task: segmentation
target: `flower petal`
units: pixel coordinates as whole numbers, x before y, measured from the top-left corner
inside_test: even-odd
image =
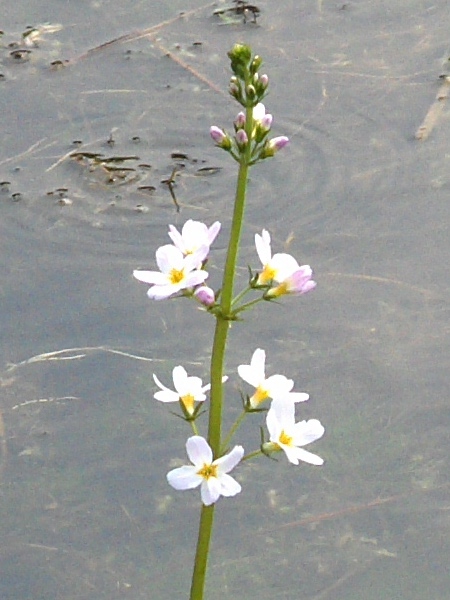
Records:
[[[184,395],[188,386],[188,376],[186,371],[183,366],[180,365],[173,368],[172,376],[175,389],[180,395]]]
[[[168,298],[179,291],[180,288],[172,285],[154,285],[148,290],[147,295],[150,299],[157,300],[163,300]]]
[[[192,489],[199,486],[202,483],[203,479],[199,474],[198,476],[196,467],[187,465],[174,469],[167,473],[166,477],[169,484],[177,490],[183,490]]]
[[[202,480],[201,491],[201,498],[204,505],[208,506],[216,502],[219,498],[221,494],[221,486],[219,480],[214,477]]]
[[[138,280],[145,283],[152,284],[162,285],[167,283],[167,279],[166,275],[158,271],[154,271],[134,270],[132,275]]]
[[[272,258],[270,262],[270,267],[275,271],[274,279],[278,282],[283,281],[290,276],[295,272],[299,270],[299,265],[294,257],[286,253],[276,253]]]
[[[317,466],[321,466],[324,462],[322,458],[301,448],[295,447],[289,447],[283,446],[283,450],[284,450],[289,461],[293,464],[298,465],[300,461]]]
[[[183,269],[183,255],[181,251],[176,247],[170,244],[159,247],[156,252],[156,261],[159,268],[161,272],[165,273],[169,273],[172,269],[181,270]]]
[[[291,379],[289,379],[283,375],[276,374],[269,377],[265,380],[264,387],[267,391],[270,398],[281,397],[287,396],[291,391],[294,385],[294,381]]]
[[[272,257],[271,250],[271,240],[269,232],[263,229],[261,237],[259,234],[255,234],[255,244],[257,253],[260,260],[263,266],[269,263]]]
[[[166,390],[164,391],[159,391],[154,394],[154,398],[159,401],[165,403],[178,402],[180,399],[180,395],[175,392],[170,390]]]
[[[220,478],[221,495],[228,497],[234,496],[239,493],[240,493],[242,489],[241,486],[234,478],[227,474],[223,474]]]
[[[221,224],[218,220],[209,227],[207,237],[207,239],[210,246],[213,243],[221,229]]]
[[[196,467],[200,466],[201,467],[205,464],[211,464],[213,459],[212,451],[208,443],[203,437],[199,436],[191,436],[186,443],[186,449],[188,456],[190,460]]]
[[[215,460],[213,464],[218,466],[218,474],[222,475],[232,470],[241,460],[244,454],[244,449],[241,445],[236,445],[229,453]]]
[[[302,421],[295,424],[291,431],[294,441],[295,445],[299,446],[303,446],[313,442],[319,439],[323,436],[325,430],[323,426],[318,419],[311,419],[307,421]]]

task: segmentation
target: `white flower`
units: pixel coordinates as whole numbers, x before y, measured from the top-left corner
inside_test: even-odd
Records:
[[[267,413],[266,422],[270,437],[270,443],[265,445],[268,450],[283,450],[290,462],[296,465],[301,461],[314,465],[322,465],[324,461],[322,458],[303,449],[301,447],[313,442],[323,436],[324,432],[324,428],[319,420],[313,419],[295,423],[295,404],[288,402],[287,403],[275,402]]]
[[[153,271],[146,271],[134,270],[133,276],[144,283],[153,284],[147,293],[150,298],[155,300],[159,300],[167,298],[183,289],[194,287],[204,282],[208,276],[207,272],[197,268],[207,256],[209,250],[209,246],[201,246],[192,254],[185,256],[179,248],[169,244],[161,247],[156,252],[156,261],[161,272]]]
[[[206,440],[200,436],[193,436],[187,439],[186,450],[192,465],[187,465],[171,470],[167,475],[168,483],[177,490],[184,490],[191,489],[201,486],[201,498],[204,505],[208,506],[216,502],[220,496],[233,496],[241,492],[241,486],[235,479],[228,474],[240,461],[244,454],[243,446],[236,446],[227,454],[213,461],[213,453]]]
[[[169,225],[169,236],[172,240],[173,244],[186,256],[195,253],[200,247],[207,247],[208,251],[220,231],[221,225],[217,220],[209,229],[204,223],[192,220],[188,220],[182,227],[181,234],[173,225]]]
[[[263,230],[261,235],[255,234],[255,244],[257,252],[263,266],[263,270],[258,276],[257,282],[260,286],[269,284],[273,281],[281,282],[285,280],[300,268],[296,260],[291,255],[283,253],[277,253],[272,256],[271,247],[271,239],[268,230]]]
[[[186,370],[181,366],[176,366],[173,370],[172,374],[175,391],[168,388],[161,383],[154,373],[153,378],[156,384],[161,390],[154,394],[154,398],[161,402],[167,403],[174,402],[181,402],[185,408],[187,413],[193,415],[195,407],[195,402],[203,402],[206,398],[205,392],[210,389],[210,384],[203,386],[201,378],[193,376],[188,376]]]
[[[238,372],[241,378],[255,388],[255,392],[250,399],[250,406],[255,409],[260,403],[269,398],[274,400],[289,401],[292,403],[308,400],[309,396],[305,393],[291,392],[294,385],[293,380],[287,378],[283,375],[276,374],[271,376],[266,379],[265,374],[265,351],[259,348],[253,353],[250,365],[238,365]]]

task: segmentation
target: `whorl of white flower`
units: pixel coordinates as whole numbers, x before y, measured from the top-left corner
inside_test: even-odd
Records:
[[[156,252],[156,262],[161,272],[153,271],[145,271],[137,270],[133,271],[133,276],[140,281],[152,285],[147,294],[151,299],[158,300],[165,299],[184,289],[192,288],[204,282],[208,278],[208,273],[204,270],[198,269],[199,265],[203,262],[209,251],[209,246],[201,246],[192,254],[184,255],[180,249],[170,244],[158,248]]]
[[[254,352],[249,365],[238,365],[238,373],[241,378],[255,388],[254,394],[250,397],[249,401],[252,408],[257,408],[261,403],[267,399],[271,399],[275,401],[295,403],[308,400],[309,395],[305,393],[293,392],[291,391],[294,385],[294,381],[278,373],[267,378],[265,376],[265,361],[266,355],[263,349],[258,348]]]
[[[192,465],[187,465],[171,470],[167,475],[168,482],[175,490],[183,490],[192,489],[200,486],[201,498],[204,505],[208,506],[216,502],[220,496],[233,497],[241,491],[241,486],[235,479],[228,474],[241,460],[244,454],[243,446],[236,446],[227,454],[213,461],[213,453],[207,441],[202,436],[193,436],[187,439],[186,448],[187,454]]]
[[[322,465],[324,461],[322,458],[303,449],[302,447],[309,444],[322,437],[325,430],[321,423],[316,419],[311,419],[307,421],[295,422],[295,404],[287,402],[275,402],[267,413],[266,422],[270,438],[270,443],[266,447],[270,450],[270,445],[275,449],[284,451],[289,461],[293,464],[298,465],[300,460],[301,461],[314,465]]]

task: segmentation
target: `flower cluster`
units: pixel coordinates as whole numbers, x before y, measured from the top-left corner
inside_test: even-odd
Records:
[[[253,125],[250,132],[247,131],[247,118],[244,112],[239,112],[234,122],[235,133],[233,138],[225,130],[216,126],[211,126],[210,131],[210,135],[217,146],[227,151],[239,162],[241,153],[244,152],[249,144],[251,145],[250,161],[249,164],[253,164],[259,160],[274,156],[276,152],[288,145],[289,141],[288,137],[284,136],[275,137],[271,139],[267,139],[273,122],[273,116],[266,112],[264,104],[259,103],[252,109],[252,117]]]
[[[247,399],[245,412],[259,412],[258,406],[267,399],[272,401],[266,417],[268,440],[261,445],[261,452],[266,454],[283,451],[290,463],[297,465],[301,461],[314,465],[323,465],[323,459],[303,449],[307,445],[320,438],[324,433],[324,428],[317,419],[295,422],[295,404],[310,399],[307,393],[293,392],[294,381],[280,374],[265,377],[265,351],[259,348],[254,351],[250,364],[238,365],[238,373],[241,378],[255,388],[253,395]],[[216,502],[220,496],[233,496],[241,491],[241,487],[228,473],[244,458],[244,449],[240,444],[219,458],[213,460],[213,452],[203,436],[195,435],[187,439],[186,449],[191,465],[187,465],[171,470],[167,475],[168,483],[177,490],[187,490],[200,486],[202,502],[208,505]],[[196,420],[198,413],[198,408],[206,399],[206,393],[210,388],[210,384],[203,386],[201,378],[186,375],[186,370],[180,365],[173,369],[174,391],[164,386],[154,374],[154,380],[160,389],[153,397],[162,402],[179,402],[187,420]]]
[[[160,271],[135,270],[132,275],[140,281],[153,286],[147,291],[150,298],[156,300],[166,299],[180,292],[185,295],[193,296],[203,305],[208,308],[214,308],[217,294],[204,283],[208,277],[205,267],[210,249],[220,230],[221,225],[218,221],[208,228],[203,222],[188,220],[182,228],[181,234],[173,225],[169,225],[169,235],[173,243],[159,247],[156,252],[156,261]],[[251,277],[250,288],[263,291],[263,299],[272,300],[284,295],[302,295],[314,289],[317,283],[312,280],[312,268],[308,265],[300,266],[294,257],[285,253],[272,254],[270,233],[264,229],[261,235],[255,234],[256,251],[262,264],[262,270]]]
[[[216,221],[209,229],[204,223],[188,220],[183,227],[181,233],[172,225],[169,226],[169,235],[174,243],[162,246],[156,251],[156,262],[161,272],[155,271],[134,270],[133,276],[140,281],[152,285],[148,292],[149,298],[156,300],[166,299],[184,290],[201,295],[211,297],[211,290],[206,286],[202,285],[208,277],[208,273],[204,268],[211,245],[219,233],[221,224]]]

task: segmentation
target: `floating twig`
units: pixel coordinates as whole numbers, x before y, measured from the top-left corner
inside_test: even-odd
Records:
[[[430,107],[422,123],[417,130],[415,134],[415,139],[422,141],[428,138],[437,123],[445,105],[445,101],[448,99],[450,91],[450,77],[449,75],[442,76],[443,82],[437,93],[434,101]]]

